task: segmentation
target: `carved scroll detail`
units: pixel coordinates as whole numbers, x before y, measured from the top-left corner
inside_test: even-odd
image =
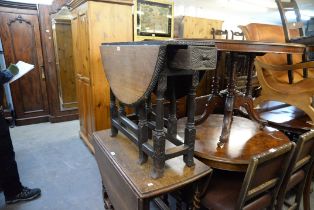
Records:
[[[18,15],[18,17],[14,19],[10,19],[8,24],[9,26],[13,23],[17,21],[20,23],[24,22],[30,25],[32,25],[31,22],[25,19],[20,15]]]

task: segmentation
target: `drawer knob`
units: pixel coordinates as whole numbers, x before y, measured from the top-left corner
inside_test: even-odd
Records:
[[[212,57],[207,54],[202,54],[202,60],[210,60],[211,58]]]

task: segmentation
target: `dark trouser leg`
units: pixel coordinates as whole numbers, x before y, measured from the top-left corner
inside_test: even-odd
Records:
[[[17,166],[15,159],[15,155],[10,135],[8,126],[3,116],[0,113],[0,178],[2,185],[5,197],[15,196],[17,194],[22,190],[22,185],[21,185],[19,176]]]

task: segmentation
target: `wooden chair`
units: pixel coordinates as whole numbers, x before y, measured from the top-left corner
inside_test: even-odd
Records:
[[[278,8],[281,18],[286,42],[297,43],[307,45],[308,47],[305,54],[303,56],[303,61],[305,61],[309,60],[309,56],[312,52],[313,54],[314,39],[314,35],[309,36],[305,36],[304,29],[304,25],[301,19],[301,16],[299,8],[297,4],[296,0],[275,0],[277,4]],[[293,13],[295,18],[288,18],[287,15],[288,12]],[[304,69],[304,76],[307,77],[307,71],[308,70]],[[292,65],[292,62],[288,63]]]
[[[314,107],[312,106],[312,102],[314,94],[314,78],[305,78],[297,83],[289,84],[288,82],[284,83],[280,81],[274,72],[286,72],[286,73],[290,70],[294,70],[299,69],[306,68],[310,70],[314,70],[314,61],[292,65],[272,65],[266,64],[255,60],[255,65],[259,82],[262,88],[261,95],[255,99],[254,104],[257,105],[262,103],[266,101],[277,101],[285,103],[294,106],[303,111],[309,116],[312,122],[314,122]]]
[[[313,162],[309,173],[306,179],[305,187],[303,193],[303,204],[304,210],[311,210],[310,203],[311,186],[313,175],[314,177],[314,162]]]
[[[292,156],[295,146],[294,142],[291,142],[281,147],[272,149],[260,155],[253,156],[249,164],[246,174],[238,172],[233,172],[223,171],[214,173],[206,192],[201,200],[202,208],[220,210],[243,210],[255,210],[274,207],[276,197]]]
[[[232,35],[231,39],[234,40],[235,38],[236,37],[240,37],[243,41],[244,39],[244,33],[243,32],[239,32],[231,30],[231,35]]]
[[[299,42],[300,38],[304,36],[303,28],[304,24],[301,20],[301,16],[300,11],[297,4],[295,0],[288,0],[290,1],[284,0],[286,1],[280,0],[275,0],[277,4],[278,8],[281,18],[285,36],[286,42]],[[295,14],[295,18],[292,21],[288,19],[287,15],[285,14],[288,12],[292,12]]]
[[[289,204],[289,209],[299,209],[303,192],[308,175],[314,160],[314,131],[309,131],[299,137],[296,148],[285,177],[280,189],[277,200],[276,209],[279,210],[283,209],[285,198],[288,192],[292,192],[294,188],[295,199],[294,199],[293,203]]]
[[[213,28],[211,30],[212,39],[216,39],[218,35],[218,38],[221,38],[223,36],[226,38],[224,39],[228,39],[228,31],[226,30],[221,30]]]
[[[277,4],[278,8],[281,18],[285,36],[286,42],[298,43],[308,45],[314,45],[314,35],[309,36],[305,36],[304,29],[304,25],[301,19],[301,16],[299,8],[296,1],[294,0],[288,0],[290,1],[284,0],[275,0]],[[287,12],[291,12],[295,14],[295,18],[291,21],[287,16]]]

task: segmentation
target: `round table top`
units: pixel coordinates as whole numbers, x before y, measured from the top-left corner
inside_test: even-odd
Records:
[[[196,126],[195,156],[211,167],[224,170],[239,171],[245,171],[252,156],[259,154],[283,145],[291,141],[280,131],[267,131],[267,128],[261,130],[259,124],[248,119],[240,117],[233,116],[233,120],[229,141],[221,147],[217,146],[221,132],[223,121],[223,115],[211,114],[206,121],[200,125]],[[184,130],[186,122],[186,118],[178,119],[178,134],[183,140],[184,134]]]

